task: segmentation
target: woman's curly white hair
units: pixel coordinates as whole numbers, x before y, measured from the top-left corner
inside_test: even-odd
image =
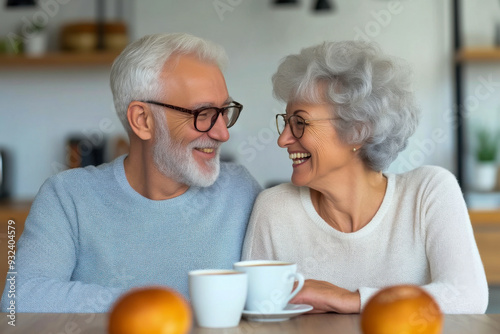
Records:
[[[346,144],[361,145],[359,156],[370,169],[377,171],[383,171],[396,159],[398,154],[407,146],[408,140],[418,126],[419,110],[410,87],[410,68],[401,60],[383,54],[375,44],[358,41],[343,41],[341,42],[328,42],[301,50],[300,54],[290,55],[283,59],[272,79],[275,96],[285,102],[329,103],[332,107],[332,116],[340,118],[332,121],[341,140]]]

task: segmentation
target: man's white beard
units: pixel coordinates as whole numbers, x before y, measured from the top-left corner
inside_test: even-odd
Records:
[[[221,143],[215,140],[203,138],[199,138],[184,147],[179,143],[172,141],[168,130],[166,116],[163,111],[159,112],[153,112],[156,124],[155,135],[155,142],[153,148],[153,157],[155,165],[162,174],[178,182],[191,186],[207,187],[213,184],[216,180],[219,174],[220,168],[220,163],[219,158],[220,152],[219,148]],[[203,169],[194,158],[192,152],[195,147],[202,148],[215,148],[216,156],[204,164]]]

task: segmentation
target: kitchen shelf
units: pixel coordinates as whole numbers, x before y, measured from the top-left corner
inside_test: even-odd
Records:
[[[13,220],[16,224],[11,225],[14,229],[11,228],[10,230],[15,232],[14,236],[16,241],[18,240],[24,229],[24,224],[29,212],[32,200],[15,201],[3,200],[0,200],[0,286],[2,290],[5,285],[5,281],[8,268],[8,257],[10,249],[9,248],[9,235],[9,220]]]
[[[469,209],[469,214],[471,221],[472,225],[494,225],[499,227],[500,229],[500,207],[499,209],[493,210],[473,210]]]
[[[459,50],[456,54],[456,61],[459,62],[500,62],[500,48],[490,47],[476,47],[474,48],[466,48]]]
[[[492,210],[469,210],[469,214],[471,221],[477,246],[479,251],[486,274],[489,285],[500,285],[500,257],[498,256],[499,252],[500,238],[500,208]]]
[[[49,53],[38,57],[21,55],[0,55],[0,68],[10,68],[33,67],[45,67],[52,66],[50,67],[67,66],[84,66],[107,65],[111,65],[115,59],[120,53],[120,51],[107,51],[103,52],[82,53],[60,52]]]

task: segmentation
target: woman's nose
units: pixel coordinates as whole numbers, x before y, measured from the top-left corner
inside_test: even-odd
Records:
[[[277,140],[278,145],[282,148],[284,148],[295,142],[297,140],[293,135],[290,127],[289,124],[287,124],[278,138],[278,142]]]

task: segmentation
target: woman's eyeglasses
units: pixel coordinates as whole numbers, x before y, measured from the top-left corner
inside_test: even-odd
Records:
[[[307,120],[302,117],[298,115],[292,115],[288,116],[287,114],[276,114],[276,120],[277,130],[280,135],[282,134],[287,124],[289,123],[292,134],[296,139],[299,139],[303,136],[306,125],[310,125],[310,122],[316,121],[333,120],[338,118],[311,119],[307,119]]]

